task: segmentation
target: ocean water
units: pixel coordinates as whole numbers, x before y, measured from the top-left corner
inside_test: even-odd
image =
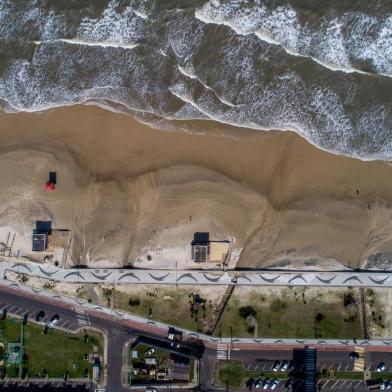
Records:
[[[95,104],[132,115],[157,127],[166,120],[211,119],[221,122],[265,131],[270,129],[293,130],[322,149],[366,160],[377,159],[392,160],[392,0],[253,0],[127,0],[0,0],[0,99],[6,111],[35,111],[77,103]]]

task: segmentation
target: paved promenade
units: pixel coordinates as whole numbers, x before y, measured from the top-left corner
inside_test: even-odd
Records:
[[[245,272],[231,271],[173,270],[110,269],[63,269],[31,262],[15,261],[4,259],[0,263],[0,276],[2,277],[10,271],[70,283],[114,283],[118,284],[125,283],[131,284],[204,285],[225,285],[232,284],[248,286],[303,286],[326,287],[392,287],[392,273],[379,270],[358,272],[349,270],[332,272],[300,271],[291,272],[287,271],[249,271]]]

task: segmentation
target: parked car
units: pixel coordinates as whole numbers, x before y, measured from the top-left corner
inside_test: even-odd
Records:
[[[386,387],[385,383],[384,382],[380,382],[379,387],[380,390],[384,390]]]
[[[43,311],[41,311],[36,315],[35,320],[38,322],[42,321],[45,317],[45,312]]]
[[[276,388],[279,383],[280,382],[276,379],[275,379],[271,382],[270,387],[270,389],[273,390]]]
[[[386,387],[386,389],[392,389],[392,380],[390,380],[385,383]]]
[[[157,392],[157,390],[153,388],[148,388],[147,387],[146,392]]]
[[[292,389],[294,385],[295,381],[294,379],[288,379],[285,385],[286,388],[288,389]]]
[[[59,315],[57,314],[55,314],[50,320],[49,325],[50,327],[54,327],[58,322],[60,319]]]
[[[280,361],[275,361],[272,368],[273,371],[277,371],[279,370],[281,365]]]
[[[168,339],[174,341],[174,340],[181,341],[183,336],[183,332],[173,327],[169,327],[168,332]]]
[[[350,358],[350,359],[354,360],[359,358],[359,353],[355,352],[350,352],[349,356]]]
[[[171,342],[170,346],[174,348],[180,348],[180,344],[179,344],[176,342]]]
[[[271,382],[268,378],[264,380],[263,385],[263,389],[265,390],[269,388]]]
[[[260,389],[258,388],[262,388],[263,383],[262,380],[258,379],[260,380],[256,380],[254,384],[255,388]]]
[[[381,372],[385,371],[386,367],[384,362],[382,362],[377,366],[376,370],[377,372]]]
[[[280,370],[283,371],[287,371],[289,366],[289,362],[286,360],[284,360],[281,365]]]

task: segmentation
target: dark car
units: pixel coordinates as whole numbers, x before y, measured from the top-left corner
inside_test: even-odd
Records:
[[[354,360],[359,358],[359,353],[355,352],[350,352],[349,357],[350,355],[350,359]]]
[[[42,321],[45,317],[45,312],[43,311],[41,311],[36,315],[35,320],[38,322]]]

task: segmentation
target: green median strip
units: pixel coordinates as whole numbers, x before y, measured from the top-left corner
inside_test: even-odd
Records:
[[[386,380],[392,380],[392,372],[372,372],[372,378],[375,379],[381,379],[385,381]]]
[[[321,374],[319,378],[320,379],[324,379],[343,380],[364,380],[364,373],[362,372],[331,372],[331,375],[325,375]]]

